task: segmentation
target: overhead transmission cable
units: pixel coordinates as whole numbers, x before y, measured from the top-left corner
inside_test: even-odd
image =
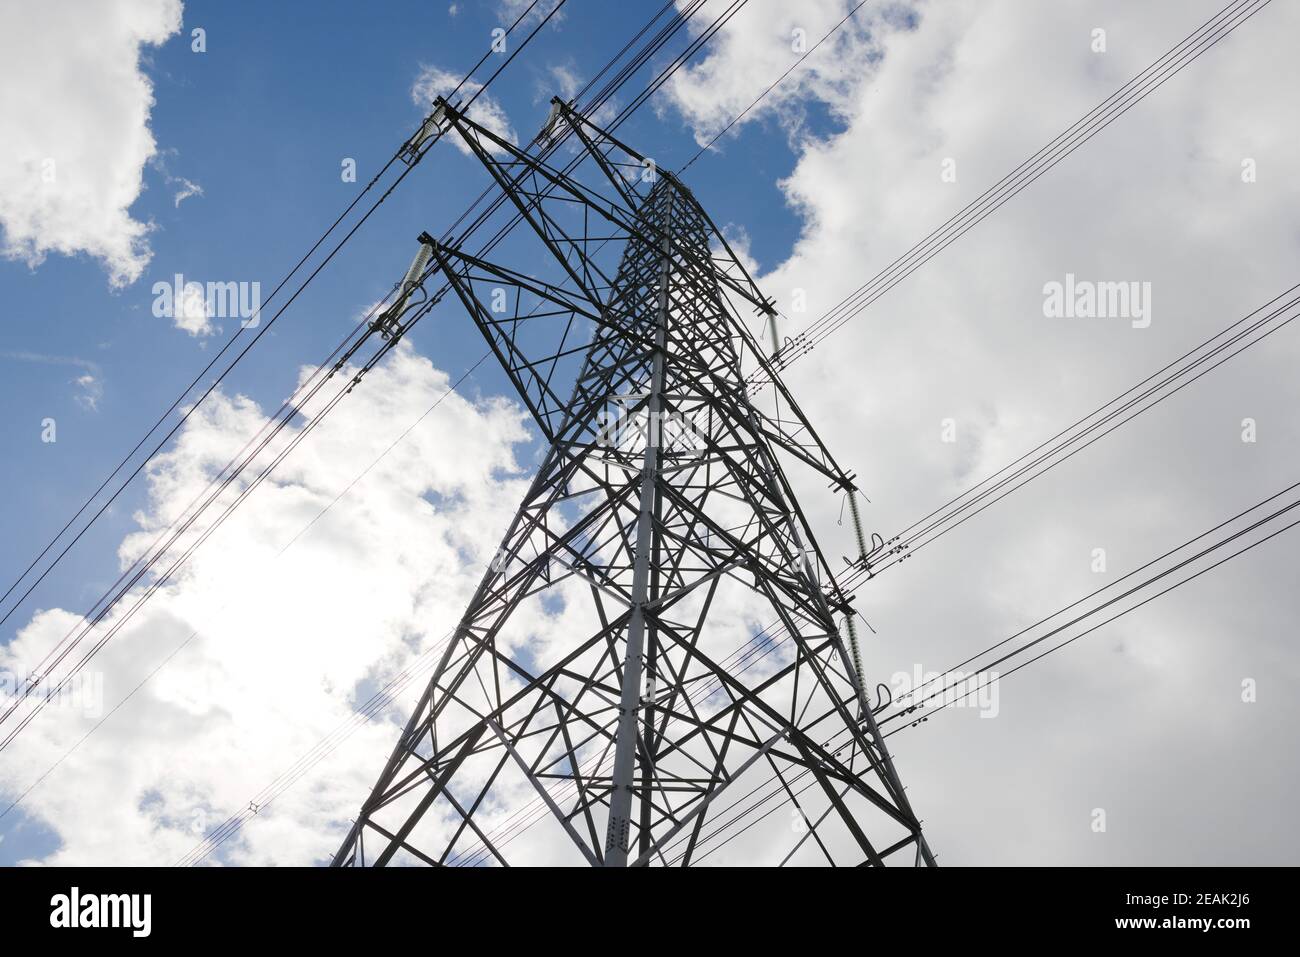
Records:
[[[1119,596],[1078,615],[1069,622],[1022,646],[1014,652],[981,668],[985,670],[1055,635],[1100,613],[1124,598],[1135,595],[1166,577],[1179,571],[1250,533],[1261,530],[1300,505],[1298,498],[1248,526],[1224,536],[1190,557],[1167,569],[1151,575]],[[1206,566],[1192,572],[1168,586],[1056,645],[1034,658],[1024,662],[991,680],[996,681],[1087,635],[1184,584],[1193,580],[1299,524],[1300,519],[1295,519]],[[1135,569],[1124,577],[1040,620],[1038,625],[1056,618],[1090,598],[1113,587],[1186,548],[1193,543],[1222,530],[1241,518],[1288,493],[1300,488],[1300,483],[1295,483],[1192,539]],[[738,832],[720,843],[724,845],[737,838],[786,802],[781,796],[781,789],[777,788],[743,813],[719,825],[709,838],[754,814],[761,806],[775,798],[776,806],[741,827]],[[718,810],[719,817],[774,782],[776,777],[768,777],[728,806]],[[941,679],[1037,626],[1033,625],[941,674]],[[918,706],[910,706],[881,718],[880,725],[902,719],[916,711]],[[960,688],[968,679],[955,681],[946,688],[928,693],[925,700],[932,700]],[[944,701],[932,714],[980,690],[977,686]],[[886,738],[919,723],[919,718],[886,732]],[[840,734],[822,743],[824,747],[831,747]],[[805,771],[795,777],[796,782],[809,773]]]
[[[277,414],[269,418],[263,428],[260,442],[254,452],[245,457],[239,469],[222,478],[221,472],[209,483],[209,489],[216,487],[216,492],[207,498],[204,507],[211,504],[215,497],[239,476],[240,472],[256,455],[260,453],[294,416],[342,366],[344,362],[358,350],[374,331],[370,324],[363,320],[357,326],[332,353],[330,359],[334,358],[347,345],[343,359],[337,361],[330,372],[321,379],[320,375],[328,364],[329,360],[317,367],[315,371],[299,388],[295,395],[285,402]],[[116,596],[109,601],[107,596],[115,591],[111,587],[109,593],[92,607],[91,613],[88,613],[89,621],[86,629],[82,632],[83,636],[109,613],[123,595],[150,570],[152,566],[166,550],[154,552],[154,556],[140,566],[129,569],[119,579]],[[53,664],[46,667],[43,673],[35,676],[28,683],[22,692],[12,697],[9,707],[0,713],[0,723],[4,722],[21,702],[31,697],[33,691],[49,678],[52,668],[65,657],[70,649],[64,649],[56,655]],[[226,372],[248,352],[274,321],[293,301],[306,285],[327,264],[323,261],[311,274],[290,300],[283,305],[270,322],[263,324],[253,339],[227,368]],[[356,224],[330,254],[331,258],[374,211],[392,192],[400,182],[415,166],[413,162],[369,210],[360,222]],[[198,402],[187,410],[184,416],[147,458],[141,463],[127,480],[127,484],[139,474],[157,452],[185,422],[198,406]],[[541,20],[515,50],[516,55],[535,36],[566,0],[559,0],[546,17]],[[178,529],[173,534],[167,545],[174,544],[178,536],[186,530],[203,513],[201,509],[182,521]],[[102,514],[117,496],[126,487],[125,482],[102,507],[91,520],[92,524],[98,516]],[[318,423],[319,419],[312,419],[297,437],[298,441]],[[215,389],[221,378],[219,377],[209,387],[202,397],[206,398]],[[0,741],[1,750],[12,740],[13,734]],[[164,578],[153,583],[148,594],[160,587]],[[76,538],[59,555],[60,559],[75,544]],[[390,341],[381,350],[381,355],[394,345]],[[372,361],[363,367],[363,372],[374,366]],[[91,654],[98,650],[103,645],[102,641],[96,645]],[[23,596],[25,598],[38,583],[39,579]],[[54,565],[50,565],[41,576],[42,579]],[[79,538],[89,526],[89,523],[76,537]],[[88,658],[84,658],[78,666],[82,666]],[[359,331],[360,338],[352,341]],[[499,76],[500,68],[492,76]],[[335,402],[331,402],[327,408],[332,408]],[[126,583],[122,586],[123,578],[126,578]],[[170,527],[163,532],[173,531]],[[17,603],[10,612],[17,608]],[[47,661],[52,656],[47,654]],[[339,396],[346,393],[342,390]],[[64,682],[71,676],[66,676]]]
[[[123,576],[124,579],[128,573],[132,573],[125,586],[120,589],[113,600],[104,605],[103,609],[96,613],[86,628],[82,632],[83,636],[107,614],[121,597],[151,568],[153,564],[176,540],[202,512],[204,508],[211,504],[215,497],[240,475],[249,462],[265,447],[296,413],[298,409],[318,391],[324,380],[320,380],[308,394],[307,399],[300,399],[291,405],[288,401],[282,408],[286,413],[265,436],[263,440],[255,451],[240,462],[238,467],[231,471],[222,479],[223,473],[219,473],[208,486],[216,489],[203,504],[203,508],[200,508],[188,517],[185,522],[181,523],[179,528],[171,527],[164,529],[164,533],[169,532],[173,533],[166,546],[156,551],[151,559],[144,563],[143,567],[137,565],[127,571]],[[182,556],[160,580],[155,581],[142,599],[132,608],[132,612],[140,607],[143,603],[157,588],[161,586],[175,569],[191,555],[193,551],[220,523],[256,486],[283,457],[304,438],[306,434],[320,422],[341,396],[351,389],[349,385],[346,390],[341,390],[334,400],[327,405],[324,410],[309,422],[306,428],[295,437],[290,447],[283,452],[270,467],[261,474],[253,485],[246,488],[237,500],[231,505],[217,522],[205,532],[201,539]],[[9,709],[0,716],[0,722],[7,718],[21,702],[31,696],[34,690],[49,676],[49,672],[65,657],[68,651],[64,650],[56,657],[54,662],[46,670],[44,674],[40,675],[25,688],[16,698]],[[126,621],[119,621],[106,637],[98,642],[91,651],[91,656],[109,640]],[[16,731],[0,742],[0,749],[6,746],[13,738]],[[59,689],[76,674],[74,673],[65,676],[55,690]],[[373,359],[362,369],[363,373],[373,366],[379,356]],[[34,713],[28,715],[19,731],[34,717]],[[544,19],[534,30],[530,38],[546,23]],[[78,665],[78,669],[86,663],[90,656],[86,656]],[[343,359],[335,365],[335,372],[343,365]],[[352,382],[359,381],[360,373]],[[364,321],[358,326],[368,326]],[[553,15],[558,6],[550,11]],[[685,20],[679,18],[678,25]],[[383,351],[391,346],[391,342]],[[275,421],[274,417],[268,423]],[[47,660],[52,656],[47,655]],[[410,324],[414,324],[414,318]],[[355,345],[351,351],[355,351]],[[119,582],[123,581],[120,577]]]
[[[977,672],[988,672],[1089,617],[1112,606],[1214,552],[1300,507],[1300,499],[1284,505],[1264,517],[1213,542],[1194,554],[1142,580],[1136,585],[1081,613],[1072,619],[999,655],[995,660],[979,663],[981,659],[1088,601],[1114,589],[1138,575],[1183,552],[1198,542],[1226,529],[1267,505],[1300,488],[1300,482],[1296,482],[1239,512],[1224,521],[1170,549],[1140,566],[1014,634],[972,655],[932,680],[899,696],[893,703],[898,710],[881,719],[881,724],[898,720],[915,711],[917,706],[953,691],[964,682],[958,681],[932,692],[924,690],[930,685],[942,683],[945,677],[978,662]],[[1203,571],[1189,576],[1184,582],[1199,576]],[[916,702],[903,708],[906,701]]]
[[[0,618],[1,626],[31,594],[162,448],[197,410],[261,337],[275,322],[414,168],[414,163],[407,167],[297,288],[283,305],[264,323],[259,322],[251,342],[226,365],[192,405],[185,409],[179,420],[46,567]],[[253,327],[242,324],[86,500],[0,597],[0,606],[18,589],[71,528],[136,456],[139,451],[247,330]],[[401,155],[400,148],[360,192],[273,289],[263,305],[272,301],[388,172]],[[508,37],[541,0],[532,0],[505,32]],[[457,93],[493,52],[489,49],[454,88]],[[537,34],[535,29],[511,55],[510,59]],[[567,1],[558,0],[547,19]],[[486,81],[474,95],[479,96],[487,86]],[[491,78],[500,73],[504,63]]]
[[[897,543],[889,558],[874,570],[878,572],[927,546],[1034,479],[1041,476],[1141,414],[1148,412],[1223,364],[1292,323],[1300,314],[1300,283],[1234,323],[1025,454],[915,522],[889,541]]]
[[[805,355],[907,277],[1124,114],[1263,9],[1272,0],[1234,0],[1154,62],[942,224],[784,344],[776,358],[780,369]],[[759,371],[750,376],[755,389],[765,384]]]

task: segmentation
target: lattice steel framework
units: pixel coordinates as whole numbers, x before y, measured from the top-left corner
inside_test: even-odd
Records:
[[[334,860],[335,865],[575,863],[616,866],[732,860],[882,864],[902,851],[908,863],[934,863],[873,717],[872,705],[836,623],[853,612],[793,495],[782,461],[818,471],[837,489],[853,494],[853,480],[827,452],[739,313],[752,308],[763,322],[773,311],[723,236],[682,182],[557,100],[539,152],[517,148],[440,100],[435,118],[458,134],[504,192],[514,216],[548,252],[554,279],[528,275],[421,236],[434,249],[424,281],[440,276],[472,317],[535,420],[549,450],[387,764]],[[571,175],[581,160],[593,160],[601,185],[585,186]],[[761,409],[745,370],[772,379]],[[741,826],[788,800],[794,810],[767,816],[755,831]]]

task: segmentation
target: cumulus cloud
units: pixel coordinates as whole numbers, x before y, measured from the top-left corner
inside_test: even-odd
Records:
[[[0,253],[35,267],[51,252],[65,255],[86,254],[102,262],[114,288],[135,282],[150,260],[149,225],[134,219],[129,210],[143,189],[142,171],[157,149],[148,124],[154,101],[151,83],[139,65],[143,49],[172,37],[182,24],[180,0],[118,0],[89,4],[52,0],[46,3],[18,5],[7,11],[5,31],[0,32],[0,74],[7,93],[0,105],[0,140],[6,144],[0,162]],[[76,69],[65,68],[71,57]]]
[[[468,79],[460,88],[456,101],[466,101],[478,95],[466,115],[472,120],[507,142],[516,143],[516,136],[503,106],[489,93],[480,93],[483,84]],[[432,101],[439,96],[449,97],[462,78],[438,67],[423,66],[411,88],[411,98],[413,103],[427,111]],[[457,149],[467,155],[472,155],[472,151],[459,135],[453,132],[447,136]],[[484,148],[495,155],[502,151],[494,143],[484,142]]]
[[[205,337],[215,334],[220,328],[212,321],[213,313],[203,286],[197,283],[186,283],[179,300],[175,302],[173,320],[176,327],[186,332],[193,337]]]
[[[445,634],[457,620],[525,484],[513,450],[525,437],[522,409],[509,402],[451,394],[387,455],[380,454],[448,388],[449,378],[404,343],[298,449],[91,664],[104,692],[99,708],[48,706],[0,761],[0,792],[15,797],[165,657],[184,646],[132,700],[41,784],[23,810],[58,837],[58,849],[37,858],[44,863],[172,863],[339,724],[374,684],[388,681]],[[418,688],[414,687],[332,756],[328,774],[302,782],[217,857],[239,863],[318,863],[330,852],[374,777]],[[120,550],[126,567],[260,425],[264,412],[247,397],[217,394],[191,418],[174,449],[149,469],[149,499]],[[81,618],[69,610],[41,610],[0,653],[0,671],[24,676]],[[357,482],[365,464],[379,462]]]
[[[753,108],[754,100],[840,22],[856,3],[843,0],[793,5],[764,0],[731,21],[710,45],[710,55],[676,72],[666,86],[668,97],[657,106],[662,116],[674,108],[689,122],[699,145],[706,145],[747,108],[742,125],[774,116],[796,142],[803,134],[806,106],[811,102],[822,102],[841,122],[851,120],[855,106],[852,94],[880,65],[886,39],[893,31],[910,29],[915,20],[907,7],[897,3],[866,4]]]
[[[863,510],[869,528],[891,535],[1296,282],[1297,235],[1278,210],[1297,206],[1300,142],[1276,134],[1300,69],[1285,51],[1298,11],[1273,4],[790,368],[786,379],[839,460],[856,471],[873,504]],[[1242,704],[1240,682],[1265,667],[1300,670],[1288,636],[1296,607],[1279,565],[1287,546],[1252,553],[1006,680],[996,721],[957,709],[890,739],[913,800],[944,863],[1283,863],[1300,854],[1300,833],[1285,825],[1299,769],[1278,731],[1300,718],[1294,701]],[[1058,3],[999,0],[975,5],[920,3],[867,17],[814,55],[740,125],[780,115],[798,159],[779,194],[801,229],[787,259],[766,265],[759,282],[799,327],[823,314],[1222,7],[1222,3]],[[867,668],[879,676],[949,667],[1293,481],[1296,441],[1295,339],[1283,332],[980,515],[863,590],[858,604],[880,633],[866,647]],[[811,45],[848,9],[841,0],[797,5],[753,0],[706,57],[671,86],[676,108],[704,143],[794,60],[789,31],[803,25]],[[1156,312],[1150,327],[1044,316],[1043,285],[1070,272],[1091,279],[1152,282]],[[852,554],[848,529],[836,525],[840,504],[813,483],[800,483],[801,501],[834,554]],[[1250,414],[1273,422],[1269,445],[1241,443],[1241,419]],[[832,112],[835,129],[814,131],[798,117],[811,105]],[[1231,834],[1210,834],[1203,821],[1242,806]],[[1248,184],[1240,176],[1245,157],[1280,174]],[[1233,766],[1209,777],[1196,769],[1210,752]],[[1089,815],[1098,806],[1109,811],[1110,833],[1093,833]],[[1109,578],[1089,567],[1097,546],[1109,553]],[[760,827],[778,842],[788,824],[775,815]],[[1091,51],[1092,29],[1108,31],[1109,53]],[[941,439],[948,418],[956,424],[956,442]],[[734,154],[700,162],[746,164]],[[948,159],[955,163],[955,183],[942,177]]]

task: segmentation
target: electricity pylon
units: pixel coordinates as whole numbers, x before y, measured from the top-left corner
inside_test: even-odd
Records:
[[[760,324],[776,315],[720,232],[682,182],[556,99],[537,152],[519,149],[440,99],[432,119],[461,138],[502,190],[516,221],[548,251],[554,279],[525,274],[423,235],[421,253],[403,290],[438,277],[471,315],[547,443],[544,459],[388,762],[335,858],[334,865],[576,863],[615,866],[733,861],[880,864],[902,851],[909,863],[934,863],[872,714],[855,635],[851,654],[836,622],[852,623],[852,610],[796,501],[780,459],[814,470],[851,499],[854,481],[828,453],[738,312],[752,307]],[[599,189],[579,183],[570,173],[586,158],[599,170]],[[745,370],[771,381],[761,410]]]

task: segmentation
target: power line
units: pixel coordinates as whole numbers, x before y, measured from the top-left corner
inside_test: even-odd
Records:
[[[1258,531],[1299,506],[1300,500],[1295,500],[1248,526],[1222,538],[1174,566],[1152,575],[1120,595],[1079,615],[1073,619],[979,669],[985,671],[1093,616],[1254,531]],[[1007,671],[992,677],[983,687],[1008,676],[1189,582],[1300,524],[1300,519],[1296,519],[1162,589]],[[1068,605],[1024,630],[947,670],[944,674],[950,674],[1041,624],[1056,618],[1090,598],[1119,584],[1201,539],[1223,529],[1263,506],[1300,487],[1300,483],[1295,483],[1143,565],[1116,581]],[[723,846],[741,835],[787,802],[780,798],[780,789],[775,789],[752,807],[716,827],[714,835],[744,819],[773,798],[778,798],[776,805],[758,818],[749,822],[718,846]],[[920,703],[881,718],[882,729],[889,722],[905,719],[925,703],[960,688],[967,678],[925,695]],[[769,777],[724,809],[723,813],[770,785],[775,778]],[[928,713],[933,714],[981,690],[978,686],[944,702]],[[920,722],[914,719],[884,733],[887,738]],[[826,741],[828,747],[835,743],[833,738]],[[794,780],[807,776],[805,771]]]
[[[233,483],[252,460],[263,451],[306,403],[310,402],[324,385],[373,334],[375,326],[363,319],[335,350],[281,407],[277,414],[269,418],[263,427],[257,447],[243,458],[236,469],[225,474],[220,472],[214,477],[200,497],[206,496],[202,506],[186,518],[184,512],[178,518],[179,523],[166,527],[160,535],[169,535],[166,545],[154,551],[153,555],[141,564],[128,569],[93,607],[79,637],[64,649],[71,636],[72,631],[48,654],[37,668],[45,670],[34,680],[30,679],[22,692],[11,697],[9,705],[0,715],[0,723],[6,721],[23,702],[27,700],[38,686],[48,680],[53,670],[90,632],[115,607],[117,603],[153,566],[217,497]],[[321,270],[416,165],[413,161],[401,175],[334,248],[329,257],[316,268],[294,294],[266,324],[262,325],[255,337],[227,368],[227,372],[251,349],[279,315],[292,303],[305,287]],[[162,576],[150,584],[143,597],[133,606],[131,613],[168,580],[171,573],[192,554],[193,550],[212,533],[239,503],[269,474],[268,470],[263,472],[253,484],[246,488],[234,504],[223,513],[222,519],[206,530],[197,543],[193,546]],[[95,517],[103,513],[131,479],[138,475],[162,446],[179,430],[198,406],[196,402],[158,445],[100,510]],[[68,675],[61,679],[55,690],[61,689],[120,628],[130,616],[129,612],[127,618],[118,622],[106,637],[97,642]],[[351,387],[340,390],[327,406],[325,412],[312,420],[295,437],[289,448],[277,458],[272,468],[308,433],[321,421],[324,416]],[[567,0],[560,1],[540,20],[515,50],[516,55],[530,42]],[[38,702],[34,710],[28,713],[19,726],[0,741],[0,750],[6,747],[36,715],[43,705]],[[397,341],[389,339],[352,380],[353,386]],[[361,330],[360,338],[351,344],[333,366],[333,370],[320,379],[320,374],[325,368]],[[222,378],[218,377],[208,388],[200,402],[214,391]],[[75,538],[61,554],[60,559],[75,543]],[[488,80],[494,79],[502,71],[499,67]],[[424,311],[431,307],[432,302],[427,302]],[[531,6],[520,17],[526,16]],[[77,537],[89,527],[89,523]],[[52,564],[42,576],[50,571]],[[32,591],[30,587],[24,597]],[[103,603],[103,607],[95,611]]]
[[[362,481],[450,395],[469,377],[487,357],[486,353],[434,400],[430,406],[395,439],[368,465],[340,490],[341,491],[292,536],[278,551],[272,562],[286,553]],[[45,779],[147,684],[186,647],[199,635],[199,630],[194,630],[107,713],[14,800],[0,815],[0,820],[16,807]]]
[[[0,618],[1,626],[31,594],[162,448],[176,433],[283,313],[414,168],[413,162],[371,207],[267,322],[261,323],[252,340],[219,374],[117,489]],[[222,347],[50,541],[0,598],[0,604],[6,601],[132,459],[192,391],[208,374],[248,328],[242,324]],[[402,154],[400,149],[387,162],[274,288],[265,301],[271,302],[388,171]],[[505,32],[507,37],[541,0],[532,0]],[[456,86],[457,92],[493,52],[490,48]],[[511,60],[536,33],[535,29],[510,56]],[[568,0],[559,0],[547,19]],[[487,87],[486,82],[474,96]],[[488,82],[500,73],[500,67]]]
[[[441,398],[435,402],[433,406],[432,406],[418,419],[401,434],[389,447],[385,452],[381,454],[380,458],[371,463],[371,465],[358,476],[354,479],[352,483],[350,483],[348,487],[344,489],[344,491],[340,493],[339,497],[337,498],[327,506],[325,510],[320,513],[313,519],[311,523],[299,532],[297,536],[296,535],[294,541],[303,534],[308,528],[322,517],[329,509],[334,504],[352,487],[366,475],[378,462],[381,459],[389,453],[396,444],[402,440],[405,436],[409,434],[412,429],[429,414],[432,412],[433,408],[435,408],[440,401],[441,403]],[[455,391],[459,384],[464,381],[464,379],[474,371],[481,363],[485,359],[486,359],[488,354],[485,354],[466,371],[466,373],[462,375],[460,379],[454,384],[452,386],[444,396],[449,393]],[[666,34],[661,34],[659,41],[660,43],[674,32],[676,32],[676,29],[686,22],[685,21],[690,17],[689,16],[678,16],[674,21],[672,25],[672,29]],[[658,14],[647,23],[646,27],[643,27],[641,31],[637,35],[637,37],[643,36],[646,31],[653,23],[655,19],[662,15],[663,10],[667,9],[671,4],[671,0],[670,3],[665,4],[663,8],[662,7],[659,14]],[[298,407],[303,403],[298,402],[293,404],[293,408],[285,418],[284,421],[288,421],[293,415],[296,411]],[[325,417],[323,413],[313,419],[310,425],[313,426],[318,423]],[[191,505],[182,511],[182,515],[188,513],[190,509],[197,503],[198,499],[196,498],[194,502],[191,503]],[[56,762],[56,766],[64,760],[72,752],[70,751],[64,754],[64,756],[60,758],[58,762]],[[629,47],[633,41],[629,41],[627,45],[626,44],[621,52],[617,56],[621,56]],[[228,464],[227,468],[222,470],[219,474],[224,474],[233,465],[235,460],[232,460],[232,462]],[[606,72],[609,68],[607,63],[607,66],[601,70],[599,74],[597,74],[597,79]],[[135,692],[135,690],[139,690],[139,687],[142,687],[145,682],[142,682],[140,685],[129,694],[128,694],[127,698],[131,697]],[[367,316],[359,325],[359,327],[365,326],[367,321],[371,316]],[[612,94],[613,90],[617,89],[617,86],[616,86],[611,89],[607,91],[606,96]],[[232,475],[237,475],[242,471],[242,467],[236,470]],[[100,726],[96,724],[95,728],[92,728],[90,732],[87,733],[86,737]],[[192,549],[180,560],[182,561],[186,558],[192,553]],[[244,446],[246,451],[251,444],[253,440],[251,440]],[[295,442],[300,441],[305,433],[299,435]],[[216,480],[214,478],[213,482],[209,483],[209,489],[215,484]],[[290,402],[286,402],[286,403],[282,410],[289,407]],[[250,488],[245,490],[245,495],[252,490],[250,486]],[[49,771],[47,771],[45,776],[43,774],[40,780],[43,780],[46,775],[48,775]],[[267,442],[264,441],[260,447],[264,448]],[[653,49],[657,49],[658,43],[650,50],[653,52]],[[538,26],[534,31],[535,34],[536,30],[540,28],[544,23]],[[585,89],[590,87],[593,84],[589,83]],[[119,708],[123,702],[125,703],[125,698],[118,706]],[[80,745],[80,740],[74,748]],[[199,513],[200,512],[195,512],[195,518]],[[187,639],[187,640],[184,644],[189,643],[187,642],[191,639]],[[134,569],[134,565],[133,568],[128,570],[128,572]],[[192,639],[195,635],[191,635],[190,638]],[[494,77],[498,74],[494,73],[493,76]],[[372,314],[376,310],[372,309]],[[284,546],[287,550],[288,545]],[[102,726],[103,721],[99,722]],[[621,86],[621,82],[617,85]],[[269,474],[269,470],[265,474]],[[201,493],[199,497],[202,497],[202,493]],[[219,520],[217,524],[220,524],[220,520]],[[292,545],[292,541],[288,544]],[[124,577],[128,573],[124,573]],[[282,554],[284,549],[282,549],[281,552]],[[114,711],[118,710],[115,707]],[[496,72],[498,73],[501,71],[499,70]],[[462,214],[462,221],[464,217]],[[376,309],[379,307],[377,306],[374,308]],[[165,528],[164,533],[167,532]],[[696,4],[697,7],[700,4]],[[229,511],[225,514],[229,514]],[[170,655],[168,659],[170,661]],[[144,680],[147,682],[147,678]],[[28,792],[24,792],[25,795]],[[330,357],[332,360],[333,356]],[[53,768],[50,769],[52,772]],[[323,362],[322,366],[325,364]],[[236,455],[236,460],[238,457]],[[241,496],[241,501],[243,496]],[[119,578],[119,583],[121,580]],[[175,653],[173,651],[173,656]],[[157,542],[157,539],[154,541]],[[225,517],[223,514],[223,518]],[[28,790],[30,791],[30,787]]]
[[[893,263],[867,284],[857,290],[815,323],[810,330],[817,339],[823,339],[889,289],[1008,201],[1022,190],[1136,105],[1267,5],[1272,0],[1234,0],[1217,15],[1114,93],[1072,126],[968,205],[951,220]]]
[[[1190,35],[971,202],[959,212],[788,341],[775,358],[777,367],[782,369],[808,353],[846,323],[1056,165],[1260,11],[1272,0],[1235,0]],[[757,373],[752,378],[756,390],[766,383]]]
[[[1082,621],[1175,573],[1213,552],[1285,515],[1300,505],[1299,499],[1281,507],[1263,518],[1216,541],[1187,558],[1153,575],[1095,607],[1001,655],[997,659],[979,667],[977,671],[989,671]],[[1144,564],[1121,578],[1094,591],[1017,633],[977,653],[943,674],[951,673],[972,663],[1094,597],[1117,587],[1125,581],[1236,522],[1255,511],[1300,487],[1298,481]],[[899,719],[936,697],[947,693],[962,683],[964,679],[937,691],[922,695],[917,703],[884,718],[881,723]],[[904,695],[895,705],[906,699],[915,700],[918,689]],[[1182,582],[1190,581],[1204,572],[1197,572]]]
[[[1300,287],[1296,286],[1236,323],[1071,426],[911,526],[895,537],[900,543],[888,561],[875,568],[878,572],[917,552],[1031,481],[1040,477],[1120,427],[1172,397],[1224,363],[1284,328],[1300,315],[1300,294],[1294,297],[1189,363],[1184,360]],[[1170,368],[1175,369],[1153,385],[1114,408],[1109,408]],[[1227,350],[1244,339],[1248,339],[1232,352]],[[1088,426],[1077,432],[1073,431],[1085,422]],[[995,478],[997,483],[982,488]],[[1026,465],[1019,464],[1034,455]],[[1068,448],[1068,454],[1056,457]]]
[[[1299,518],[1259,539],[1218,560],[1209,566],[1173,583],[1162,590],[1123,610],[1102,622],[1044,651],[1032,658],[993,678],[993,682],[999,681],[1061,649],[1079,639],[1183,585],[1217,568],[1230,560],[1243,554],[1293,528],[1300,523]],[[945,702],[930,713],[936,713],[954,702]],[[886,734],[886,738],[903,729],[900,727]],[[971,692],[967,692],[959,700],[964,700]]]

